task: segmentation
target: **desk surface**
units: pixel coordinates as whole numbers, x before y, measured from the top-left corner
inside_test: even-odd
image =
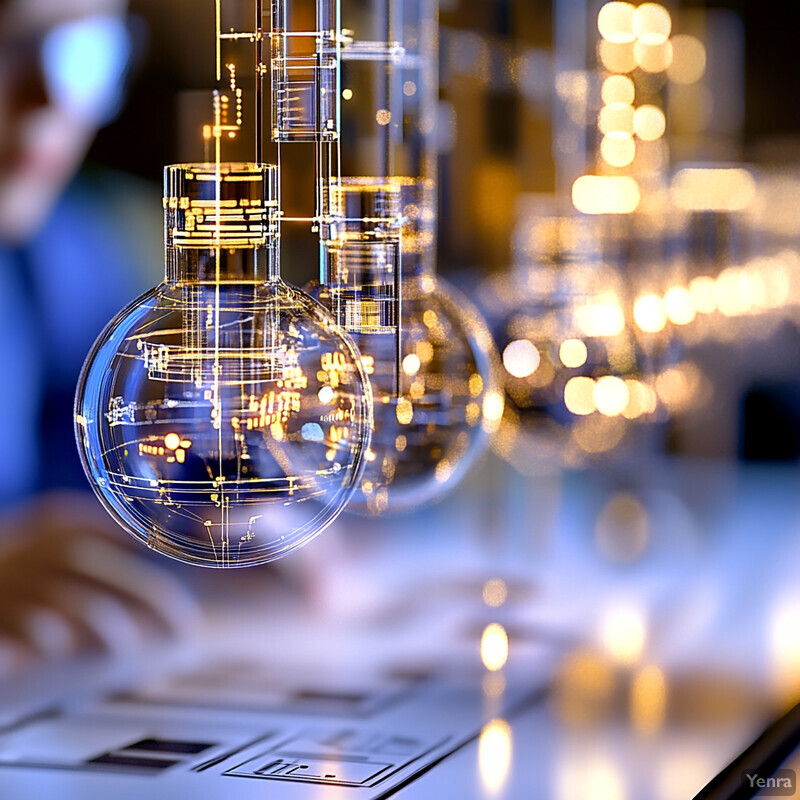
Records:
[[[402,798],[607,798],[611,800],[676,800],[690,797],[755,735],[766,719],[799,694],[800,669],[800,471],[690,462],[657,462],[626,469],[525,479],[490,458],[454,496],[418,514],[395,520],[346,520],[306,548],[300,559],[315,576],[312,595],[301,601],[278,590],[265,569],[222,574],[188,573],[210,610],[208,628],[177,660],[212,645],[229,659],[261,658],[274,674],[293,675],[308,669],[348,675],[353,685],[375,684],[377,675],[433,668],[476,683],[483,691],[482,730],[436,767],[398,790]],[[30,676],[28,689],[7,685],[0,693],[0,725],[12,723],[26,701],[42,704],[42,686],[59,689],[47,678],[36,688]],[[501,698],[528,678],[533,691],[544,673],[553,681],[547,699],[509,717]],[[508,665],[493,673],[484,667],[494,659],[485,631],[490,624],[502,627],[509,639]],[[176,654],[142,653],[137,682],[152,680]],[[219,676],[214,696],[236,695],[235,680]],[[0,769],[9,786],[25,787],[25,773]],[[83,671],[90,688],[107,680]]]

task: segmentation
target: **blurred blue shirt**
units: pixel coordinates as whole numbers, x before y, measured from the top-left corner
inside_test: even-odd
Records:
[[[38,235],[22,249],[0,248],[0,419],[3,425],[0,434],[0,506],[47,489],[86,487],[73,436],[73,399],[80,368],[95,338],[118,311],[163,278],[163,231],[161,225],[161,196],[158,188],[117,173],[86,171],[69,188]]]

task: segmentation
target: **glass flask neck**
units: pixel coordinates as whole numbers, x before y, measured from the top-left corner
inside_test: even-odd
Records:
[[[164,199],[166,281],[170,283],[264,283],[279,280],[279,218],[277,166],[268,164],[242,163],[199,163],[167,166],[164,172]]]
[[[382,275],[384,281],[393,282],[394,273],[399,271],[403,278],[410,279],[435,274],[436,252],[436,193],[434,181],[428,179],[393,176],[389,177],[346,177],[338,180],[330,186],[332,217],[323,227],[322,245],[323,283],[336,284],[341,272],[371,280]]]

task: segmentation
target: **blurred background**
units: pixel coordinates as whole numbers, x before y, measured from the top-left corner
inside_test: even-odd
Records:
[[[627,4],[594,0],[440,0],[438,149],[438,270],[469,297],[489,326],[498,358],[499,401],[482,411],[493,424],[488,453],[463,482],[440,480],[453,493],[404,517],[344,517],[288,567],[289,583],[310,564],[303,602],[282,599],[275,616],[366,635],[405,633],[424,661],[431,636],[420,620],[428,608],[451,601],[479,609],[450,656],[478,670],[490,717],[468,767],[475,796],[521,798],[546,770],[550,797],[689,798],[755,734],[763,721],[800,698],[800,206],[800,110],[792,95],[800,60],[791,13],[783,5],[752,1]],[[126,106],[93,142],[88,169],[136,176],[128,191],[150,204],[137,203],[137,229],[154,231],[139,255],[138,286],[161,272],[161,170],[165,164],[201,159],[212,76],[213,18],[195,13],[197,0],[131,0],[135,61]],[[547,709],[517,725],[491,715],[508,661],[542,638],[561,648]],[[247,607],[267,573],[198,575],[172,570],[213,610]],[[282,277],[300,287],[316,276],[316,238],[286,229]],[[272,625],[251,607],[231,636]],[[299,187],[312,186],[314,165],[303,158],[291,163]],[[411,623],[402,628],[403,597],[421,597]],[[63,407],[68,389],[46,407]],[[293,214],[291,188],[284,211]]]
[[[675,3],[642,18],[638,39],[623,11],[605,10],[605,31],[597,26],[603,2],[523,2],[492,0],[478,4],[445,0],[441,5],[439,122],[439,272],[468,293],[490,322],[500,353],[521,362],[503,374],[509,401],[497,448],[528,471],[541,467],[526,449],[548,450],[537,438],[558,448],[573,466],[643,437],[651,449],[709,457],[794,460],[799,454],[796,306],[799,179],[795,165],[800,119],[786,89],[799,57],[779,11],[759,3]],[[202,158],[200,129],[207,107],[212,66],[197,48],[213,34],[213,21],[189,12],[190,3],[132,2],[141,54],[125,109],[114,123],[102,130],[89,154],[89,162],[131,173],[157,185],[163,164]],[[629,412],[602,421],[609,434],[596,438],[594,415],[572,415],[560,396],[570,376],[631,379]],[[641,198],[632,214],[614,214],[610,198],[583,215],[592,197],[573,204],[573,184],[582,175],[635,178]],[[283,270],[287,280],[301,286],[316,275],[315,240],[287,227]],[[567,367],[556,353],[563,340],[589,338],[588,366]],[[613,315],[618,305],[624,328],[613,335],[615,319],[594,324],[566,318],[577,304]],[[579,427],[588,451],[572,436],[556,445],[550,441],[551,426]],[[505,348],[519,339],[532,342],[542,363],[526,375],[525,347]],[[313,175],[307,157],[290,164],[300,187]],[[289,188],[286,213],[294,211]]]

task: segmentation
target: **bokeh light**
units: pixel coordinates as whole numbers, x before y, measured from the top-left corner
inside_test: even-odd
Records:
[[[637,9],[631,4],[624,2],[608,2],[599,10],[597,23],[599,31],[604,40],[617,44],[624,44],[635,41],[634,21]]]
[[[666,119],[663,111],[657,107],[652,105],[643,105],[636,109],[633,116],[633,129],[637,136],[646,141],[655,141],[664,135],[666,128]]]

